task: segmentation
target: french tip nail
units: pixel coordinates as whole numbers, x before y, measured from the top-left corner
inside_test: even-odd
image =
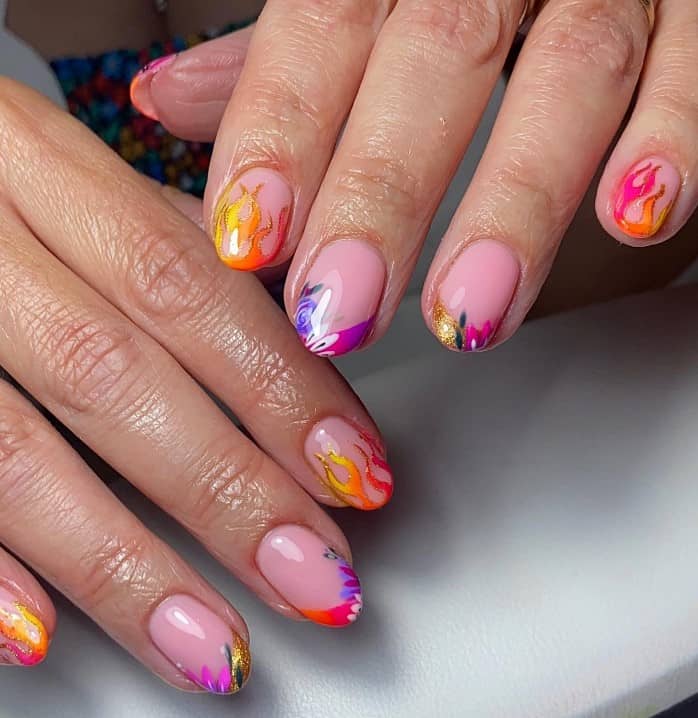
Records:
[[[360,582],[352,566],[315,533],[304,527],[296,525],[283,525],[275,528],[267,534],[259,545],[256,556],[257,566],[262,574],[284,599],[306,618],[320,625],[336,628],[349,626],[357,620],[363,608],[363,600]]]
[[[343,355],[361,348],[370,336],[375,324],[378,309],[384,290],[386,278],[386,265],[381,253],[369,242],[358,239],[344,239],[332,241],[321,250],[309,270],[294,313],[294,324],[301,341],[310,352],[325,357],[333,357]]]
[[[150,90],[150,83],[155,75],[175,60],[178,54],[174,53],[156,59],[150,62],[140,69],[136,75],[132,78],[129,89],[130,99],[133,106],[142,114],[150,119],[157,121],[159,120],[157,109],[152,101]]]
[[[248,644],[220,617],[200,601],[190,596],[182,594],[170,596],[157,606],[149,621],[149,633],[154,644],[169,661],[193,684],[211,693],[225,695],[236,693],[243,687],[249,676],[251,668],[251,658]]]
[[[431,330],[442,345],[456,352],[473,352],[485,350],[493,339],[512,300],[520,275],[520,265],[510,248],[499,240],[481,239],[466,246],[451,265],[438,289],[436,299],[431,310]]]
[[[373,510],[381,508],[390,500],[394,490],[393,474],[387,462],[382,444],[368,432],[339,417],[327,417],[313,426],[305,440],[305,454],[307,460],[316,472],[322,485],[335,497],[349,506],[361,510]]]
[[[29,667],[37,665],[43,661],[47,654],[50,641],[47,630],[40,618],[16,596],[4,588],[0,587],[0,663],[19,666]]]

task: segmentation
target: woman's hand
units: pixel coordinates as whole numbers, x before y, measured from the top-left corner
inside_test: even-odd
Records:
[[[170,205],[153,185],[122,162],[80,124],[25,87],[2,78],[0,94],[0,364],[31,395],[113,467],[182,524],[265,602],[284,615],[338,627],[352,623],[361,609],[361,592],[344,535],[313,499],[332,506],[379,507],[391,497],[392,481],[377,430],[356,396],[332,368],[304,351],[284,316],[253,275],[227,272],[198,228]],[[13,553],[57,587],[154,672],[179,688],[227,693],[239,689],[249,672],[248,632],[242,619],[210,585],[121,505],[40,412],[8,383],[0,381],[0,587],[0,660],[32,666],[44,657],[56,621],[48,596],[9,553]],[[235,412],[255,441],[238,430],[198,384],[202,385]]]
[[[677,232],[695,210],[698,199],[698,84],[698,4],[681,0],[657,0],[657,22],[650,36],[651,0],[468,0],[268,0],[254,32],[225,38],[186,52],[136,79],[135,92],[168,127],[181,135],[212,139],[220,120],[203,213],[222,260],[232,268],[249,269],[282,263],[294,255],[286,291],[287,309],[308,349],[327,356],[351,350],[381,336],[393,316],[437,206],[479,122],[528,4],[538,10],[515,66],[499,117],[473,180],[432,264],[423,292],[423,315],[434,333],[449,348],[462,351],[484,349],[509,337],[525,318],[550,269],[557,247],[631,104],[634,108],[609,160],[598,189],[597,214],[604,228],[619,241],[639,247],[662,242]],[[238,81],[221,119],[222,102]],[[178,112],[190,100],[197,112]],[[348,114],[340,144],[334,147]]]

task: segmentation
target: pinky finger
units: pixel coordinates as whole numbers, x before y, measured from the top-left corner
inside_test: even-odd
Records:
[[[698,3],[681,0],[663,0],[658,5],[654,37],[648,53],[635,109],[607,165],[599,186],[596,202],[597,214],[604,228],[617,240],[633,246],[646,246],[663,242],[677,233],[695,211],[698,204],[698,87],[695,74],[698,63]]]
[[[54,631],[56,622],[55,611],[51,600],[35,578],[18,562],[0,547],[0,666],[10,665],[30,667],[40,663],[46,657],[51,637]]]

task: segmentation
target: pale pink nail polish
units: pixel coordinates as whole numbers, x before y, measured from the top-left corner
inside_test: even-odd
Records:
[[[47,631],[43,623],[27,605],[20,598],[4,587],[0,587],[0,664],[25,666],[29,667],[40,663],[45,657],[48,650],[49,640]]]
[[[259,570],[274,588],[294,607],[307,618],[317,623],[332,627],[343,627],[355,622],[362,609],[362,595],[359,580],[351,566],[319,537],[309,529],[296,525],[284,525],[275,528],[266,535],[257,550],[256,560]]]
[[[322,356],[338,356],[349,352],[361,346],[373,327],[386,279],[385,261],[379,251],[368,242],[361,240],[337,240],[322,249],[309,270],[295,312],[295,327],[306,347],[312,352]]]
[[[286,238],[292,210],[293,194],[288,183],[279,172],[265,168],[253,168],[239,175],[228,184],[220,195],[214,214],[214,243],[220,259],[229,267],[239,270],[253,271],[270,263],[280,251]]]
[[[680,175],[671,163],[657,156],[652,156],[637,163],[629,170],[618,187],[614,204],[614,218],[621,231],[634,238],[649,238],[658,233],[667,218],[676,200],[681,184]]]
[[[157,110],[151,98],[149,88],[149,83],[156,74],[174,61],[178,55],[171,54],[156,59],[145,65],[133,78],[130,85],[130,96],[132,104],[144,115],[149,118],[158,121]]]
[[[492,240],[478,240],[464,248],[448,270],[437,292],[437,298],[432,309],[432,330],[442,344],[453,350],[465,352],[481,350],[486,347],[495,333],[512,299],[520,274],[519,264],[512,251],[501,242]]]
[[[308,461],[318,474],[322,483],[339,499],[356,508],[367,510],[381,508],[390,498],[393,491],[393,480],[391,471],[385,459],[385,452],[381,443],[366,430],[358,428],[341,418],[329,417],[317,423],[306,437],[305,454]]]
[[[214,694],[230,694],[239,691],[249,676],[251,660],[248,645],[224,620],[197,599],[183,594],[169,597],[159,604],[150,618],[149,631],[152,641],[168,660],[194,684]]]

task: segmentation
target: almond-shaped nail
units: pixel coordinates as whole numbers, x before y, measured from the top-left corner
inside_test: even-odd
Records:
[[[293,194],[288,183],[279,172],[265,168],[253,168],[242,173],[229,183],[220,195],[214,214],[214,243],[220,259],[229,267],[239,270],[254,271],[270,263],[278,254],[286,239],[292,210]]]
[[[385,459],[385,452],[381,443],[367,431],[356,427],[345,420],[337,417],[329,417],[317,423],[308,434],[305,444],[306,459],[317,473],[322,483],[339,499],[349,505],[359,509],[370,510],[382,507],[392,497],[393,487],[392,473]]]
[[[169,596],[154,610],[149,623],[149,632],[153,642],[166,658],[194,684],[214,694],[232,694],[241,689],[250,674],[251,659],[248,645],[223,619],[198,600],[188,595]]]
[[[520,274],[519,264],[512,251],[501,242],[492,240],[478,240],[464,248],[448,270],[437,292],[437,297],[432,309],[432,331],[443,345],[455,351],[468,352],[484,349],[492,339],[512,299]]]
[[[681,184],[680,174],[671,163],[657,156],[652,156],[635,164],[620,182],[614,202],[614,219],[621,230],[629,236],[636,238],[650,238],[658,232],[665,222],[676,200]]]
[[[260,571],[273,587],[295,608],[307,618],[319,624],[331,627],[343,627],[351,624],[358,618],[363,606],[360,582],[350,564],[308,528],[296,525],[282,525],[269,532],[261,542],[256,555],[256,562]]]
[[[171,54],[156,59],[145,65],[133,78],[130,85],[130,96],[132,104],[138,109],[140,113],[153,120],[158,120],[157,110],[152,100],[150,92],[150,83],[156,74],[174,61],[177,56],[176,54]]]
[[[385,284],[386,269],[383,257],[375,247],[366,241],[346,239],[332,242],[321,250],[310,268],[299,298],[295,313],[295,327],[306,347],[312,352],[321,356],[337,356],[353,351],[361,346],[372,330]]]
[[[22,600],[4,587],[0,587],[0,664],[25,666],[29,667],[40,663],[46,656],[48,650],[49,640],[47,631],[43,623]]]

